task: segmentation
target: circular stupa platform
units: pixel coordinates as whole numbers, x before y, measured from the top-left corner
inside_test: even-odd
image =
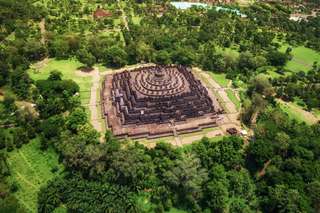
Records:
[[[216,122],[217,114],[222,112],[216,102],[209,97],[207,89],[193,75],[189,68],[182,66],[151,66],[136,69],[131,71],[126,71],[110,75],[106,75],[101,95],[102,97],[102,109],[108,127],[112,129],[114,135],[121,138],[125,137],[138,138],[152,138],[196,131],[209,127],[216,126]]]

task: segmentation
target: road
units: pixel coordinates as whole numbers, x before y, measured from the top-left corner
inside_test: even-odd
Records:
[[[128,25],[127,17],[125,12],[122,7],[121,4],[120,0],[117,0],[117,3],[119,8],[121,12],[121,14],[125,28],[129,31],[130,31]]]
[[[45,36],[46,32],[45,25],[45,20],[43,17],[39,23],[39,26],[41,34],[41,43],[44,44],[45,44]]]

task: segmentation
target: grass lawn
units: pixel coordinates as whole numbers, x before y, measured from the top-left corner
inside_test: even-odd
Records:
[[[225,137],[227,136],[217,136],[209,139],[211,140],[209,141],[214,142],[218,142],[220,141]]]
[[[218,130],[220,128],[216,127],[208,127],[210,128],[201,129],[203,130],[189,133],[179,134],[179,135],[182,139],[194,136],[204,136],[208,133],[212,131]]]
[[[104,72],[108,70],[108,69],[105,65],[101,64],[97,64],[95,65],[99,70],[99,72]]]
[[[172,136],[164,136],[166,137],[162,137],[153,139],[147,139],[145,138],[141,139],[137,139],[133,141],[137,141],[143,144],[154,143],[154,142],[157,143],[162,142],[173,141],[174,139],[174,137]]]
[[[85,105],[89,103],[90,99],[90,89],[92,85],[91,78],[92,77],[82,77],[77,75],[76,72],[77,69],[83,65],[78,61],[74,59],[66,60],[64,60],[50,59],[47,64],[43,65],[43,67],[38,70],[30,70],[29,73],[31,78],[35,80],[44,79],[46,79],[49,75],[52,70],[57,70],[61,71],[63,75],[63,79],[71,79],[75,81],[80,87],[80,93],[81,103]]]
[[[30,143],[25,145],[21,148],[13,151],[8,154],[8,161],[11,174],[8,179],[9,183],[10,181],[17,182],[19,188],[15,195],[21,204],[25,206],[30,212],[37,212],[37,194],[39,191],[40,187],[45,185],[48,181],[59,175],[62,170],[63,170],[63,166],[58,164],[58,157],[54,150],[50,149],[44,152],[39,149],[40,143],[36,138],[35,140],[30,141]],[[55,173],[51,172],[51,168],[57,167],[59,170]]]
[[[288,105],[281,104],[280,107],[282,110],[288,114],[289,118],[297,120],[299,122],[303,122],[305,121],[304,117],[300,114],[296,113],[294,109]]]
[[[54,213],[67,213],[68,212],[66,207],[61,206],[61,207],[56,208],[53,212]]]
[[[313,109],[312,112],[320,121],[320,110],[318,109]]]
[[[227,137],[222,135],[220,136],[211,137],[209,138],[210,142],[217,142],[221,141],[224,137]],[[186,148],[186,149],[190,148],[188,146],[190,145],[184,145],[183,148],[187,147]],[[197,140],[192,143],[197,143],[201,141],[199,140]]]
[[[310,125],[316,123],[319,118],[319,117],[310,112],[303,110],[303,108],[294,103],[290,102],[286,102],[280,101],[282,102],[277,102],[280,103],[280,108],[285,112],[288,114],[289,118],[297,120],[299,122],[305,122]]]
[[[237,3],[241,6],[245,7],[250,5],[254,3],[256,1],[252,0],[236,0]]]
[[[238,110],[239,110],[241,106],[240,101],[241,100],[237,100],[239,99],[235,96],[234,91],[230,90],[232,89],[227,89],[226,92],[228,97],[235,105],[237,109]]]
[[[226,78],[226,74],[222,73],[218,73],[208,72],[211,77],[221,86],[224,87],[228,87],[229,81],[230,83],[230,80]]]
[[[272,70],[268,70],[266,74],[272,78],[276,78],[283,77],[286,75],[281,75],[278,73]]]
[[[294,72],[304,71],[305,72],[309,71],[311,69],[314,62],[317,61],[320,63],[320,53],[313,50],[309,48],[307,48],[303,46],[298,46],[300,47],[296,47],[292,48],[292,52],[291,53],[293,57],[293,59],[287,63],[286,68]],[[281,46],[280,50],[281,52],[285,52],[289,45],[285,45]]]
[[[137,16],[133,16],[132,18],[132,22],[136,25],[139,25],[142,18]]]
[[[171,208],[170,210],[165,213],[188,213],[186,211],[179,209],[175,208]]]
[[[261,69],[262,73],[263,73],[269,77],[273,79],[275,78],[284,77],[290,75],[290,72],[285,72],[283,75],[276,72],[276,67],[269,66],[265,66],[265,67],[258,68],[257,71],[260,71]]]
[[[119,26],[121,23],[121,19],[119,18],[115,19],[113,21],[114,26]]]
[[[223,55],[228,56],[229,56],[235,59],[239,57],[240,54],[239,51],[236,50],[231,48],[225,48],[217,47],[217,52]]]

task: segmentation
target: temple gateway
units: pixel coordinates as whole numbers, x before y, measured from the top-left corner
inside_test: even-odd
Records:
[[[102,87],[101,97],[102,103],[102,112],[107,125],[112,131],[114,135],[120,138],[130,137],[131,138],[151,138],[174,135],[181,133],[186,133],[200,130],[209,127],[216,126],[217,115],[223,112],[222,111],[213,95],[208,93],[208,90],[193,75],[190,68],[178,65],[169,65],[167,66],[154,66],[138,68],[130,71],[106,75]]]

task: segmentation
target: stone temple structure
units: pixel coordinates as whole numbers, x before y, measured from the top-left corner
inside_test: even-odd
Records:
[[[114,135],[120,138],[128,137],[135,138],[152,138],[196,131],[209,127],[216,126],[217,114],[223,113],[216,100],[212,95],[210,96],[206,88],[193,75],[190,69],[183,66],[170,65],[168,66],[154,66],[138,68],[131,71],[125,71],[109,75],[106,75],[102,87],[101,97],[102,103],[102,113],[106,120],[106,124],[111,128]]]

